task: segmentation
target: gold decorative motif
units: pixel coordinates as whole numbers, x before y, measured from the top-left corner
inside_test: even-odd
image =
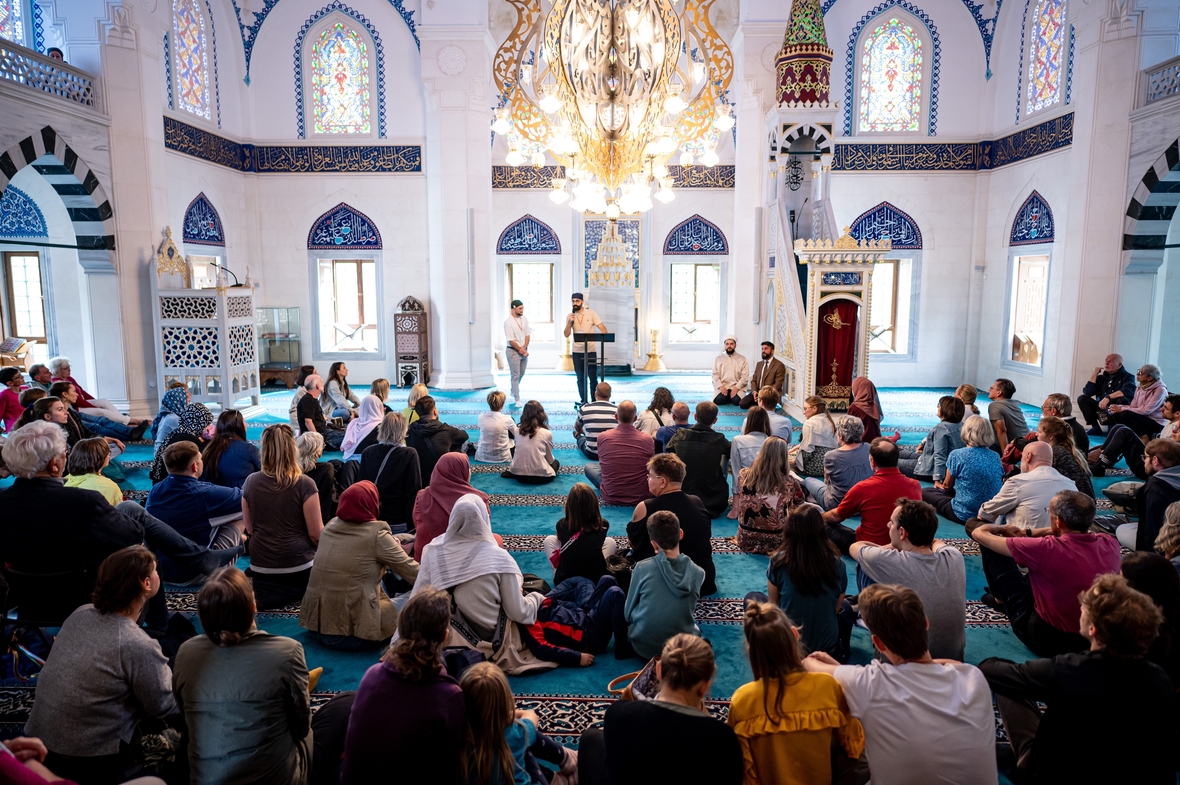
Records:
[[[855,249],[860,247],[859,242],[851,236],[851,228],[846,226],[841,235],[835,242],[833,247],[839,249]]]
[[[180,274],[184,282],[184,288],[191,288],[191,268],[174,244],[170,227],[165,227],[166,236],[157,254],[157,274],[158,278],[166,274]]]
[[[851,387],[840,385],[837,379],[838,362],[833,358],[831,366],[832,374],[830,383],[819,388],[818,393],[829,403],[829,408],[841,411],[846,411],[850,402],[851,392]]]
[[[839,314],[839,310],[833,310],[826,316],[824,318],[825,323],[829,324],[834,330],[841,330],[844,326],[848,326],[850,323],[843,322]],[[835,365],[835,361],[833,361],[833,365]]]

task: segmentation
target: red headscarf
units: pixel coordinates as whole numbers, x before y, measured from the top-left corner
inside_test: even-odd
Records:
[[[853,401],[861,411],[879,422],[883,417],[882,411],[876,387],[867,377],[859,376],[852,381],[851,387],[853,395]]]
[[[380,499],[378,490],[374,483],[366,480],[362,480],[348,487],[340,496],[337,511],[337,517],[346,521],[361,523],[377,520],[380,508]]]
[[[418,491],[412,515],[416,531],[413,553],[421,555],[429,542],[446,532],[453,507],[460,497],[467,494],[475,494],[481,498],[490,511],[487,494],[474,488],[470,483],[470,462],[464,454],[451,452],[441,456],[434,469],[429,486]]]

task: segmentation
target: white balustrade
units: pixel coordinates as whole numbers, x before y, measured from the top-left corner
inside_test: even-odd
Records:
[[[1143,71],[1141,75],[1141,82],[1142,88],[1140,106],[1144,106],[1174,95],[1180,94],[1180,55]]]
[[[97,108],[96,78],[91,74],[9,41],[0,39],[0,79],[25,85],[30,88],[86,107]]]

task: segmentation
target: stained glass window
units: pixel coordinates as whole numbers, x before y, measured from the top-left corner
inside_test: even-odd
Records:
[[[1027,115],[1057,103],[1060,98],[1064,60],[1066,5],[1066,0],[1040,0],[1035,7],[1031,24],[1026,110]]]
[[[179,108],[207,119],[211,117],[210,106],[210,73],[209,69],[205,19],[199,7],[200,0],[174,0],[175,59],[176,103]]]
[[[718,341],[720,314],[720,266],[715,264],[671,264],[670,331],[670,343],[714,343]]]
[[[25,43],[24,28],[23,0],[0,0],[0,37],[4,38],[22,45]]]
[[[888,132],[920,131],[922,63],[922,43],[916,31],[896,18],[892,18],[865,37],[861,65],[860,96],[860,130],[865,131]]]
[[[323,32],[313,46],[310,65],[312,102],[315,117],[314,132],[324,134],[370,134],[369,58],[366,45],[358,32],[345,26],[343,22],[337,22]]]

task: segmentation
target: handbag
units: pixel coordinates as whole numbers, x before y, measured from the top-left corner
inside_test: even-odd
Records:
[[[531,573],[524,573],[522,576],[522,585],[524,593],[531,593],[535,592],[547,595],[553,590],[548,582],[536,575]]]
[[[447,647],[442,650],[442,658],[447,674],[456,680],[460,679],[465,671],[475,664],[487,661],[487,657],[481,652],[476,649],[461,647]]]
[[[624,592],[628,592],[635,563],[632,557],[632,551],[629,549],[622,552],[617,552],[606,558],[606,565],[608,573],[615,578],[617,584]]]
[[[639,671],[625,674],[614,679],[608,684],[607,689],[610,694],[622,700],[653,700],[659,692],[660,684],[656,674],[656,664],[660,658],[654,657]]]

